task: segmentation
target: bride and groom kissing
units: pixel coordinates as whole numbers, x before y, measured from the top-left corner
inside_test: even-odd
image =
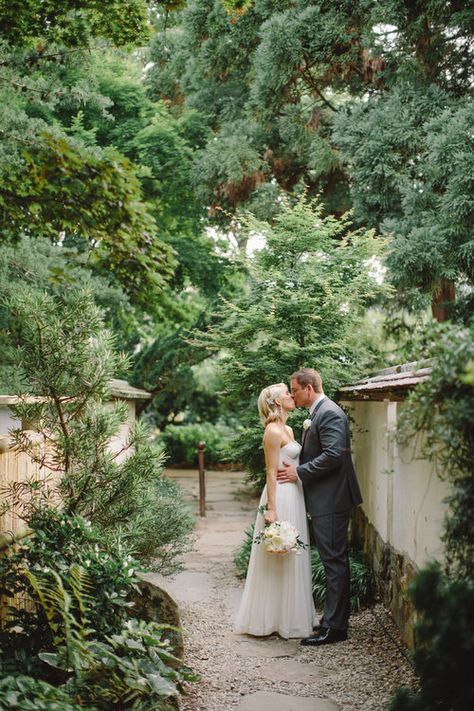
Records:
[[[320,374],[311,368],[302,368],[291,376],[291,394],[284,383],[264,387],[258,399],[259,416],[264,426],[263,447],[265,455],[266,482],[260,501],[245,587],[234,627],[235,633],[265,636],[276,633],[285,638],[301,638],[302,645],[315,646],[346,640],[350,608],[350,585],[348,547],[348,526],[353,507],[359,505],[362,500],[351,457],[349,424],[344,411],[324,394]],[[306,548],[299,554],[274,555],[257,543],[256,538],[265,525],[287,520],[296,528]],[[312,597],[309,525],[326,574],[326,598],[322,616],[318,623]],[[309,408],[309,417],[305,422],[301,445],[295,441],[292,430],[286,423],[288,415],[296,407]]]

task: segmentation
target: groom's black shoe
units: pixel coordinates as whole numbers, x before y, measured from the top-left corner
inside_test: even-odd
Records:
[[[330,629],[330,628],[323,627],[314,635],[301,640],[301,645],[308,646],[319,646],[336,642],[347,640],[347,631],[345,630]]]
[[[315,633],[319,633],[322,629],[326,628],[326,625],[324,623],[324,617],[322,617],[319,622],[319,623],[314,625],[313,628],[313,632]]]

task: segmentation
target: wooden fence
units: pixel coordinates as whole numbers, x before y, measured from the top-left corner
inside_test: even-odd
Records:
[[[0,556],[7,555],[16,539],[20,539],[29,532],[22,517],[22,510],[31,495],[27,482],[48,482],[53,488],[59,478],[60,474],[53,474],[48,470],[32,460],[26,453],[16,450],[10,446],[10,439],[8,435],[0,436]],[[24,595],[17,595],[13,598],[0,598],[0,630],[8,617],[7,606],[30,609],[32,602]],[[12,505],[12,499],[18,500]],[[45,444],[38,444],[42,449]]]
[[[35,462],[25,453],[14,449],[10,445],[10,437],[6,436],[0,436],[0,534],[10,533],[14,535],[22,530],[25,526],[21,513],[22,507],[31,495],[28,491],[27,482],[49,482],[53,488],[61,474],[54,473]],[[5,510],[6,506],[11,499],[14,492],[19,501],[18,504]],[[38,443],[38,447],[44,448],[44,443]]]

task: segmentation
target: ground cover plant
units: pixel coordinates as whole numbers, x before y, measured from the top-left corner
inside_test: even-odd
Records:
[[[123,550],[104,548],[99,533],[83,518],[48,508],[36,511],[28,520],[32,532],[9,553],[0,558],[0,595],[12,604],[6,609],[0,630],[1,649],[0,656],[0,704],[9,702],[22,711],[33,708],[62,709],[85,707],[89,709],[167,709],[179,692],[181,681],[194,679],[193,675],[173,653],[172,637],[174,630],[165,625],[136,618],[135,606],[140,594],[137,573],[140,564]],[[12,599],[19,595],[28,596],[30,604],[22,606]]]

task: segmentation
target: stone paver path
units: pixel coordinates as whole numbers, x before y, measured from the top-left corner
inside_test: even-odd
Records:
[[[206,472],[207,499],[206,518],[197,520],[195,549],[186,555],[184,571],[171,580],[152,575],[146,576],[167,588],[179,603],[185,635],[185,662],[200,674],[200,682],[187,685],[187,695],[180,700],[181,711],[323,711],[383,711],[395,688],[403,684],[413,686],[415,681],[411,668],[398,649],[394,641],[399,641],[395,627],[385,610],[379,605],[372,611],[363,611],[352,616],[349,640],[317,649],[301,647],[298,640],[283,640],[276,636],[258,638],[232,634],[232,621],[238,606],[243,586],[236,576],[233,556],[243,540],[243,532],[254,519],[258,501],[250,500],[243,487],[243,474],[236,472]],[[167,474],[180,484],[195,513],[199,510],[197,471],[168,470]]]

